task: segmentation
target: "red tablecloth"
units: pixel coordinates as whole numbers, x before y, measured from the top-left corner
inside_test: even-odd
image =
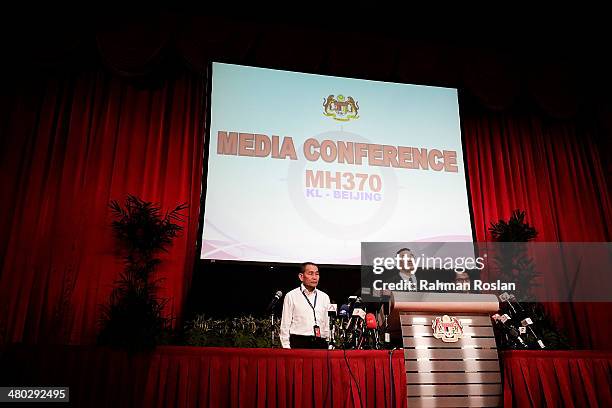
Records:
[[[503,353],[504,389],[504,407],[612,407],[612,352],[580,351],[509,351]]]
[[[389,351],[348,351],[345,358],[343,351],[173,347],[160,347],[153,353],[129,356],[125,353],[97,347],[55,346],[11,346],[0,351],[0,385],[69,385],[72,405],[88,407],[101,406],[116,408],[136,406],[151,407],[224,407],[228,406],[253,407],[275,406],[284,407],[371,407],[406,406],[406,385],[403,353],[397,350],[393,355],[393,376],[389,370]],[[396,404],[391,405],[391,384]],[[353,379],[346,362],[347,359],[357,383]]]
[[[153,353],[129,356],[125,353],[97,347],[55,346],[14,346],[0,350],[0,385],[69,385],[73,406],[100,407],[180,407],[271,406],[336,407],[355,406],[380,407],[390,406],[392,382],[397,406],[407,406],[403,354],[397,350],[393,356],[393,382],[389,375],[389,353],[384,351],[348,351],[346,356],[359,385],[354,382],[341,352],[294,350],[175,347],[160,347]],[[531,406],[612,407],[612,352],[578,351],[511,351],[502,353],[505,406],[527,407]]]

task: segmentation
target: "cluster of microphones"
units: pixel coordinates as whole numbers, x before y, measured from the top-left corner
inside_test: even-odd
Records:
[[[330,304],[328,311],[330,335],[329,342],[330,349],[384,349],[389,348],[390,336],[387,332],[388,325],[384,307],[379,307],[375,313],[365,311],[374,308],[373,304],[366,305],[359,296],[350,296],[347,301],[338,308],[338,304]],[[282,291],[277,291],[266,309],[270,314],[274,327],[274,311],[283,295]],[[275,335],[273,332],[272,337],[274,342]]]
[[[329,340],[330,348],[343,349],[386,349],[391,347],[387,321],[388,315],[385,311],[384,306],[377,309],[375,313],[365,311],[372,308],[372,304],[366,305],[359,296],[350,296],[347,301],[338,308],[337,304],[331,304],[328,309],[330,336]],[[517,300],[514,295],[504,292],[499,297],[501,304],[499,312],[492,316],[499,344],[502,348],[521,349],[542,349],[546,348],[529,313]],[[272,311],[282,296],[282,292],[278,291],[267,309]]]
[[[546,346],[538,334],[532,318],[517,300],[514,295],[504,292],[499,297],[501,304],[500,311],[492,316],[496,330],[499,335],[500,346],[504,348],[519,349],[544,349]]]
[[[389,336],[386,332],[387,326],[387,317],[384,313],[383,308],[379,308],[376,314],[371,312],[366,312],[366,306],[362,301],[360,297],[354,296],[350,296],[347,302],[343,304],[338,308],[336,304],[331,304],[328,311],[330,326],[330,348],[345,349],[381,349],[388,348],[389,340]],[[368,308],[374,307],[369,303]]]

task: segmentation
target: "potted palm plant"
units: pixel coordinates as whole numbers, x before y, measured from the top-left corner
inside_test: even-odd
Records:
[[[517,298],[522,300],[521,305],[525,316],[529,316],[538,330],[542,341],[547,349],[569,349],[569,342],[566,335],[559,329],[556,322],[546,311],[541,303],[527,300],[533,300],[533,289],[537,287],[539,283],[537,271],[529,254],[527,245],[521,245],[516,243],[526,243],[534,240],[537,236],[537,230],[526,221],[526,211],[514,210],[508,220],[500,220],[490,225],[489,231],[493,241],[501,243],[501,249],[497,254],[495,261],[499,270],[501,277],[507,281],[517,282]],[[524,335],[529,348],[539,348],[537,341],[529,332]],[[501,348],[514,348],[518,343],[506,343],[502,341]]]
[[[112,228],[117,241],[119,253],[124,262],[124,268],[116,281],[107,303],[102,306],[98,343],[134,351],[150,349],[160,342],[171,326],[171,318],[165,316],[164,307],[169,300],[158,295],[162,279],[155,276],[161,262],[160,255],[168,250],[175,238],[179,236],[184,228],[180,225],[184,220],[183,210],[187,208],[187,204],[181,204],[169,211],[163,213],[158,205],[143,200],[130,194],[122,205],[117,201],[111,201],[110,206],[113,216]]]

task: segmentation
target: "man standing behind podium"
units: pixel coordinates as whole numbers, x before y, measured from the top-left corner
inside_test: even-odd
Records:
[[[326,340],[329,336],[329,325],[328,310],[330,303],[329,296],[316,288],[319,282],[319,275],[318,266],[311,262],[306,262],[301,265],[298,276],[301,282],[300,287],[294,289],[287,293],[284,299],[280,331],[280,339],[283,348],[327,348]]]

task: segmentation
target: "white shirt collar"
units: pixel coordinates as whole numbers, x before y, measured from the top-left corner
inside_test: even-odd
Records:
[[[399,276],[404,280],[408,280],[412,281],[416,280],[416,278],[414,274],[412,274],[409,272],[401,270],[399,273]]]
[[[300,291],[308,296],[308,295],[312,295],[312,294],[316,293],[317,289],[316,288],[312,291],[314,292],[309,292],[305,287],[303,283],[300,286]]]

